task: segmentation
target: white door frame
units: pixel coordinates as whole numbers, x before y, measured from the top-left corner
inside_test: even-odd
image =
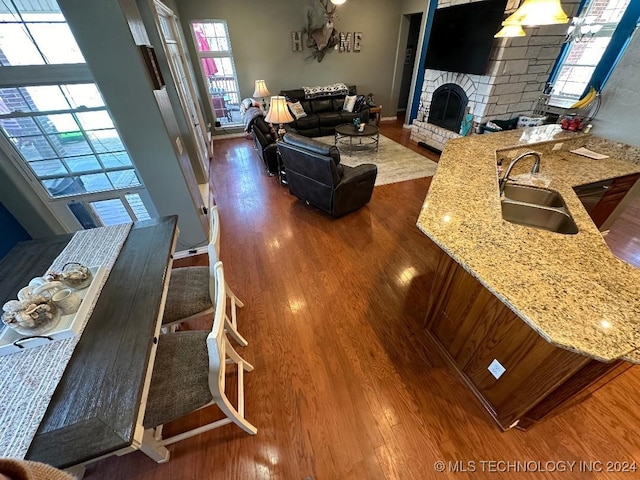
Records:
[[[190,67],[186,60],[186,51],[180,29],[178,25],[177,17],[172,10],[158,0],[154,0],[155,14],[154,18],[165,53],[183,111],[195,143],[198,158],[208,179],[210,153],[208,146],[208,133],[202,112],[198,103],[195,86]],[[168,24],[172,31],[173,42],[168,41],[160,24],[160,16],[167,20]],[[178,61],[172,47],[177,48]]]

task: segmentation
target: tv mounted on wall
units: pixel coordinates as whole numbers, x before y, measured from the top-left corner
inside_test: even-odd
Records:
[[[434,14],[426,56],[425,68],[430,69],[473,74],[485,75],[494,40],[494,35],[501,27],[504,16],[507,0],[485,0],[477,2],[437,9]]]

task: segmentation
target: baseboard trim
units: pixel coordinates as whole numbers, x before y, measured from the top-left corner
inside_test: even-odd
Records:
[[[240,133],[236,133],[219,135],[213,135],[212,138],[213,141],[219,140],[236,138],[245,137],[247,133],[241,132]]]

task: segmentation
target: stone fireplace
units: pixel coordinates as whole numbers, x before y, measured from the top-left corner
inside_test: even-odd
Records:
[[[419,118],[424,119],[414,121],[411,138],[421,141],[438,150],[442,150],[446,141],[451,138],[456,138],[460,136],[459,132],[462,119],[467,110],[474,116],[474,121],[480,121],[484,113],[490,88],[491,77],[433,70],[426,70],[421,99],[421,110]]]
[[[567,31],[567,25],[550,25],[527,29],[525,37],[495,39],[486,75],[478,75],[427,69],[422,84],[418,117],[412,124],[411,140],[425,143],[436,150],[443,150],[447,140],[459,137],[460,123],[442,119],[453,115],[452,109],[463,116],[468,108],[473,117],[474,125],[496,119],[508,119],[521,115],[530,115],[544,89],[555,60],[559,54]],[[570,17],[578,8],[578,0],[565,0],[562,6]],[[445,8],[450,6],[475,1],[441,0],[437,8]],[[506,12],[510,12],[514,4],[509,1]]]
[[[447,83],[437,88],[434,92],[432,96],[427,122],[454,132],[459,132],[466,109],[468,98],[464,90],[458,85],[454,83]]]

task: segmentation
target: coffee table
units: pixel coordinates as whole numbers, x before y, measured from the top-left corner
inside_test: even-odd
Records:
[[[359,139],[356,148],[374,146],[377,153],[379,146],[379,130],[377,126],[373,125],[366,125],[363,131],[356,130],[353,124],[350,123],[346,124],[341,124],[335,127],[335,140],[334,144],[338,147],[340,139],[349,138],[349,155],[352,155],[354,144],[353,139]]]

